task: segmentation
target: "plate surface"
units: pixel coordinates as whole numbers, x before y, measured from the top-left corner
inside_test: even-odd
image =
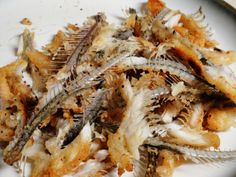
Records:
[[[143,0],[70,0],[20,0],[0,0],[0,59],[0,66],[3,66],[15,59],[15,54],[17,47],[19,36],[25,28],[28,28],[35,32],[36,42],[36,47],[40,49],[42,45],[46,44],[57,31],[64,28],[67,23],[76,23],[80,24],[85,20],[87,16],[93,15],[97,12],[105,12],[108,18],[108,21],[115,24],[119,24],[124,14],[123,10],[132,7],[138,9],[147,1]],[[235,12],[227,10],[226,8],[219,4],[217,0],[165,0],[168,7],[175,9],[179,9],[184,12],[189,13],[194,13],[201,5],[206,16],[206,20],[212,28],[215,33],[213,37],[215,39],[220,43],[219,47],[228,50],[236,50],[236,19]],[[177,168],[173,176],[174,177],[235,177],[236,175],[235,163],[225,163],[224,165],[220,164],[214,165],[205,165],[187,164]],[[236,129],[230,129],[232,130],[220,134],[222,144],[221,149],[236,149],[236,140],[235,142]],[[2,159],[0,159],[0,177],[15,177],[19,176],[14,169],[3,164]],[[33,24],[29,27],[22,25],[19,22],[25,17],[29,18]],[[123,175],[126,176],[133,176],[131,175]]]

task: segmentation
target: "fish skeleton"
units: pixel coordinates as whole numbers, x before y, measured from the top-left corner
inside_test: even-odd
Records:
[[[49,95],[46,100],[43,106],[37,113],[33,113],[30,119],[24,128],[19,135],[15,136],[14,140],[10,142],[10,143],[4,150],[4,161],[9,164],[12,164],[20,158],[22,150],[34,131],[45,118],[49,115],[55,113],[57,109],[68,97],[76,94],[84,89],[89,88],[97,84],[96,79],[108,69],[123,59],[133,54],[135,50],[123,50],[119,51],[119,54],[113,58],[109,60],[106,64],[85,75],[79,76],[81,75],[73,75],[65,81],[52,88],[48,93]],[[73,54],[76,55],[76,53]]]
[[[70,128],[68,133],[65,136],[62,146],[63,147],[67,145],[74,140],[75,137],[79,134],[82,129],[87,123],[88,122],[93,123],[96,118],[99,111],[106,96],[106,90],[97,90],[93,96],[95,98],[93,98],[91,102],[92,102],[85,110],[83,114],[83,117],[77,121],[75,121],[71,128]]]

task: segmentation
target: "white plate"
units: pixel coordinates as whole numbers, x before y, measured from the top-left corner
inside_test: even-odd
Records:
[[[146,2],[145,0],[63,0],[11,0],[0,0],[0,67],[14,60],[19,35],[27,26],[22,25],[18,22],[25,17],[28,17],[34,24],[28,28],[35,32],[37,49],[48,42],[51,37],[56,31],[65,27],[67,23],[76,23],[80,24],[84,21],[86,17],[94,14],[99,11],[105,12],[108,17],[108,21],[117,24],[124,15],[123,10],[129,7],[140,8],[142,4]],[[220,42],[220,47],[227,50],[236,50],[236,18],[235,13],[230,12],[216,2],[216,0],[166,0],[167,4],[170,8],[183,10],[183,12],[190,13],[195,12],[201,5],[206,16],[206,20],[215,31],[213,38]],[[236,173],[235,164],[231,163],[226,163],[218,168],[216,166],[206,165],[187,164],[180,167],[175,170],[174,177],[235,177]],[[235,140],[236,130],[232,128],[229,132],[221,133],[223,149],[236,149],[236,142]],[[15,177],[19,176],[12,168],[3,164],[2,160],[0,160],[0,177]]]

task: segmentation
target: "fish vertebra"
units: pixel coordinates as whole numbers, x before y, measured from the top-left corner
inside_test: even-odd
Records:
[[[145,145],[155,147],[158,149],[164,149],[162,148],[168,149],[181,154],[186,158],[187,158],[197,163],[202,162],[218,162],[231,161],[236,159],[236,151],[230,151],[210,150],[204,150],[191,147],[183,146],[178,145],[166,142],[163,141],[157,138],[148,138],[144,143]]]
[[[84,55],[87,50],[92,43],[92,42],[100,30],[105,20],[105,16],[103,14],[99,13],[99,14],[92,17],[93,21],[94,20],[92,24],[85,25],[85,26],[81,28],[78,32],[74,34],[70,34],[68,38],[67,37],[59,47],[56,52],[52,57],[51,64],[52,62],[51,68],[51,72],[55,72],[62,68],[64,66],[66,66],[68,70],[74,66],[76,66],[82,55]],[[68,42],[71,47],[69,51],[65,49],[64,42]],[[91,18],[90,21],[92,21]]]
[[[11,164],[16,161],[20,158],[20,154],[23,148],[31,136],[34,131],[45,118],[49,115],[55,113],[57,109],[69,96],[74,95],[75,95],[80,91],[84,89],[89,88],[95,85],[94,80],[108,69],[114,65],[122,59],[123,59],[133,54],[133,51],[123,51],[122,53],[110,60],[105,65],[98,68],[94,71],[82,77],[77,76],[75,79],[65,83],[66,88],[62,86],[60,87],[53,88],[53,91],[48,92],[53,94],[50,98],[40,110],[36,113],[32,114],[31,118],[27,124],[24,128],[20,135],[17,135],[13,141],[4,149],[4,161],[9,164]]]
[[[82,118],[75,122],[74,122],[73,126],[69,129],[69,131],[66,135],[64,140],[62,144],[62,148],[63,147],[67,145],[74,140],[75,137],[79,134],[82,129],[87,123],[87,122],[91,122],[89,123],[92,124],[96,118],[98,113],[99,112],[102,105],[104,98],[105,100],[106,95],[106,91],[104,90],[99,90],[93,94],[93,97],[91,105],[88,106],[85,110]]]

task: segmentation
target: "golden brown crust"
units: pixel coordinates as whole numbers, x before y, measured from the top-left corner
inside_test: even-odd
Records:
[[[31,23],[30,19],[26,18],[23,18],[20,22],[21,24],[30,26],[31,24],[32,26],[32,21]]]
[[[90,153],[90,149],[91,143],[89,139],[84,139],[83,137],[79,136],[74,140],[74,141],[65,148],[63,149],[57,150],[51,156],[45,155],[45,159],[37,158],[38,157],[37,155],[35,160],[36,162],[33,168],[31,175],[31,177],[38,177],[42,176],[47,177],[60,177],[66,174],[76,171],[82,161],[86,160],[89,157]],[[43,165],[38,166],[38,164],[43,162],[45,164]]]
[[[27,86],[23,83],[22,79],[18,73],[26,68],[27,64],[26,60],[19,59],[14,62],[4,67],[0,68],[0,96],[2,107],[1,106],[0,117],[1,122],[0,122],[2,137],[2,141],[10,141],[14,135],[16,126],[23,126],[31,111],[31,109],[34,104],[35,98],[33,97],[32,90]],[[22,120],[16,120],[17,114]],[[18,125],[18,121],[20,121],[21,125]]]
[[[25,68],[27,64],[27,62],[23,60],[19,59],[14,62],[8,65],[1,68],[0,69],[0,75],[1,73],[0,82],[0,97],[3,99],[10,100],[13,96],[14,94],[18,94],[16,93],[12,93],[11,90],[14,90],[14,85],[9,85],[9,81],[11,84],[12,82],[10,78],[12,77],[18,80],[18,83],[20,79],[19,76],[16,75],[17,70],[22,67]],[[24,86],[23,83],[22,85]]]
[[[11,129],[6,126],[0,124],[0,141],[5,141],[7,142],[11,141],[14,134],[14,130]]]
[[[221,51],[223,50],[217,51],[218,50],[211,51],[205,50],[207,51],[203,51],[204,56],[209,60],[216,65],[229,65],[235,62],[236,62],[236,51]]]
[[[48,69],[50,68],[51,64],[51,62],[48,56],[44,54],[43,53],[36,50],[30,51],[31,50],[26,50],[25,53],[26,55],[32,63],[33,64],[38,68],[40,73],[43,75],[47,75],[48,73]]]
[[[70,31],[71,30],[74,32],[79,31],[81,29],[76,25],[68,23],[70,24],[67,25],[67,29]]]
[[[220,132],[228,130],[231,127],[235,126],[235,122],[232,115],[235,115],[236,111],[236,109],[234,108],[221,108],[223,109],[216,108],[212,108],[208,113],[206,118],[205,127],[210,130],[213,131]]]
[[[165,3],[161,0],[148,0],[147,6],[149,11],[151,12],[152,16],[156,16],[165,6]]]
[[[214,42],[209,40],[206,35],[206,31],[197,24],[192,18],[187,16],[183,14],[182,14],[180,19],[180,23],[184,24],[182,25],[184,26],[177,26],[173,28],[183,37],[186,38],[192,43],[197,45],[201,47],[215,47],[215,46]]]
[[[172,176],[175,168],[180,165],[184,163],[185,161],[182,157],[170,151],[166,150],[161,150],[159,153],[158,160],[157,158],[158,167],[156,169],[157,174],[161,177],[168,177]]]
[[[115,134],[111,134],[108,136],[107,147],[108,145],[108,150],[111,156],[111,161],[115,164],[119,164],[119,168],[122,169],[124,169],[128,171],[132,171],[133,169],[132,159],[129,153],[126,148],[127,147],[122,146],[123,144],[127,144],[125,142],[126,140],[117,133]],[[121,147],[120,145],[121,144]]]
[[[51,43],[46,45],[45,49],[52,53],[55,53],[58,48],[63,41],[66,37],[64,33],[65,32],[59,31],[58,31],[56,35],[54,37]]]
[[[178,25],[169,24],[165,21],[160,21],[158,14],[165,8],[165,4],[160,0],[148,0],[147,6],[148,12],[142,16],[137,15],[134,10],[130,10],[130,15],[120,30],[108,25],[104,25],[91,43],[89,49],[78,54],[82,56],[76,69],[77,74],[72,77],[83,78],[115,56],[123,52],[126,42],[129,50],[134,45],[135,51],[127,62],[122,60],[122,64],[113,66],[99,77],[97,85],[84,91],[73,97],[69,97],[63,104],[58,105],[56,114],[45,116],[39,127],[41,135],[37,140],[34,133],[20,155],[20,150],[12,152],[18,158],[28,156],[27,149],[35,145],[40,147],[36,153],[28,155],[33,164],[31,177],[60,177],[67,174],[81,172],[90,161],[98,163],[99,168],[88,173],[88,177],[100,177],[117,168],[119,177],[126,171],[134,171],[135,166],[134,162],[140,160],[139,148],[147,138],[158,136],[158,140],[186,147],[193,147],[200,150],[212,147],[216,149],[220,146],[220,138],[215,132],[224,131],[235,125],[234,121],[230,118],[230,114],[235,114],[235,108],[230,109],[222,107],[209,108],[212,104],[195,112],[196,117],[191,120],[192,116],[191,111],[195,104],[207,104],[214,101],[216,95],[225,96],[217,91],[219,90],[236,103],[236,86],[227,81],[232,78],[214,77],[207,67],[228,65],[235,62],[235,52],[231,51],[227,52],[214,48],[216,43],[208,38],[207,33],[191,16],[185,15],[178,11],[173,12],[181,15],[176,18]],[[32,91],[23,82],[17,73],[20,66],[29,70],[33,80],[33,90],[41,97],[48,90],[58,84],[69,75],[70,65],[64,65],[75,47],[77,37],[71,41],[70,37],[79,32],[80,28],[70,23],[66,28],[70,32],[68,36],[61,30],[55,35],[51,43],[46,46],[46,53],[33,49],[32,41],[33,35],[27,31],[23,32],[29,38],[19,55],[22,59],[0,69],[0,100],[4,108],[0,112],[0,141],[11,141],[16,128],[24,126],[33,111],[30,106],[34,101]],[[76,121],[86,119],[84,112],[91,104],[88,98],[99,89],[107,91],[101,110],[97,113],[95,122],[92,127],[94,141],[91,140],[90,132],[76,134],[74,140],[64,147],[63,142],[66,136],[70,136],[70,129]],[[161,177],[172,177],[175,167],[185,162],[182,156],[168,150],[163,150],[164,146],[157,143],[156,147],[152,146],[159,154],[155,171]],[[189,78],[206,85],[214,91],[204,94],[189,84],[181,79],[185,73]],[[57,75],[50,73],[51,67],[56,67],[58,61],[63,63]],[[21,126],[11,119],[15,113],[19,113]],[[123,39],[118,34],[123,31],[127,33]],[[102,155],[94,156],[101,150],[105,150]],[[37,109],[46,101],[41,99]],[[5,162],[10,162],[15,156],[7,158]],[[177,129],[171,127],[168,123],[172,123]],[[56,60],[55,65],[51,66],[54,58]],[[78,48],[83,48],[83,40]],[[172,74],[170,70],[176,70],[176,74]],[[54,103],[53,97],[48,99]],[[19,130],[27,131],[27,127]],[[166,66],[167,72],[163,71]],[[214,85],[216,89],[210,86]]]

